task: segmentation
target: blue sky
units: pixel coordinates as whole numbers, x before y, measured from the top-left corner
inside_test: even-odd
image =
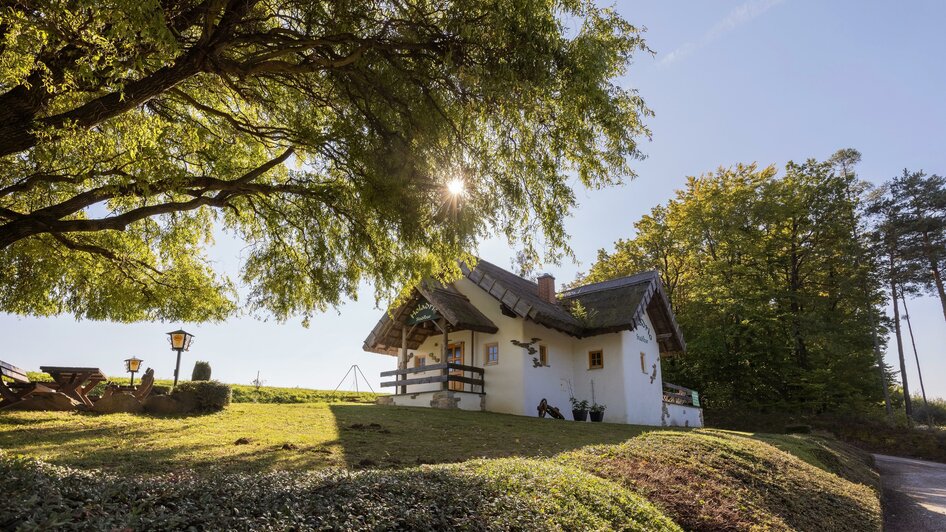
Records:
[[[897,174],[905,167],[946,174],[946,36],[940,26],[946,18],[946,1],[911,2],[787,0],[654,2],[619,2],[616,7],[630,22],[647,28],[647,39],[656,56],[639,55],[621,83],[637,88],[656,114],[649,122],[654,139],[641,145],[648,158],[634,165],[640,177],[622,187],[599,192],[577,191],[581,204],[567,224],[579,263],[546,268],[561,282],[572,280],[577,271],[585,270],[599,248],[609,248],[614,240],[633,235],[632,223],[656,204],[666,202],[688,177],[741,162],[784,165],[790,159],[825,158],[841,147],[854,147],[864,154],[859,175],[877,183]],[[175,360],[163,334],[180,326],[197,334],[192,350],[184,355],[183,373],[188,376],[195,359],[210,360],[216,379],[247,384],[260,370],[262,379],[273,385],[334,388],[352,364],[358,364],[376,388],[380,371],[393,368],[394,358],[361,352],[361,344],[380,314],[367,286],[358,300],[315,318],[307,330],[297,319],[283,324],[240,317],[218,325],[77,322],[69,317],[39,319],[0,315],[0,329],[5,339],[1,359],[31,370],[43,365],[95,365],[115,376],[122,371],[122,360],[135,354],[162,376],[171,376]],[[936,299],[924,298],[909,303],[928,395],[946,396],[946,323]],[[212,252],[222,269],[232,272],[238,267],[239,244],[223,239]],[[484,258],[508,267],[512,253],[503,241],[487,241],[478,250]],[[916,390],[916,368],[909,350],[911,386]],[[894,364],[896,351],[891,349],[887,360]]]

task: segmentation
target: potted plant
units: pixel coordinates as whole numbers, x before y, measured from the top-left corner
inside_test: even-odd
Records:
[[[571,397],[570,400],[572,407],[573,420],[578,421],[586,421],[588,412],[589,404],[587,400],[579,400],[575,397]]]
[[[595,403],[590,407],[590,418],[592,422],[599,422],[603,421],[603,417],[606,405]]]

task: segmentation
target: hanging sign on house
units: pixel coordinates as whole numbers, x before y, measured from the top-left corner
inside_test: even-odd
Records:
[[[422,300],[409,315],[407,321],[407,325],[414,325],[425,322],[438,319],[441,316],[434,306],[428,302]]]

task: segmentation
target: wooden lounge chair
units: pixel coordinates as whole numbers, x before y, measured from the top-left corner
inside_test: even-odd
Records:
[[[152,368],[148,368],[141,378],[141,381],[136,390],[132,393],[139,401],[143,402],[152,391],[154,384],[154,372]]]
[[[152,368],[148,368],[142,377],[140,383],[136,386],[111,383],[108,384],[102,396],[103,399],[111,396],[117,393],[126,393],[131,395],[142,402],[146,399],[153,389],[154,383],[154,372]]]
[[[55,393],[52,383],[47,383],[31,382],[25,371],[6,362],[0,361],[0,376],[8,378],[8,382],[0,378],[0,410],[13,405],[37,393]]]

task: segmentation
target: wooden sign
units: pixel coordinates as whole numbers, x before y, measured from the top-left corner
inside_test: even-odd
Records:
[[[434,306],[429,303],[430,302],[422,301],[409,315],[407,321],[407,325],[414,325],[428,321],[439,319],[440,317],[439,313]]]

